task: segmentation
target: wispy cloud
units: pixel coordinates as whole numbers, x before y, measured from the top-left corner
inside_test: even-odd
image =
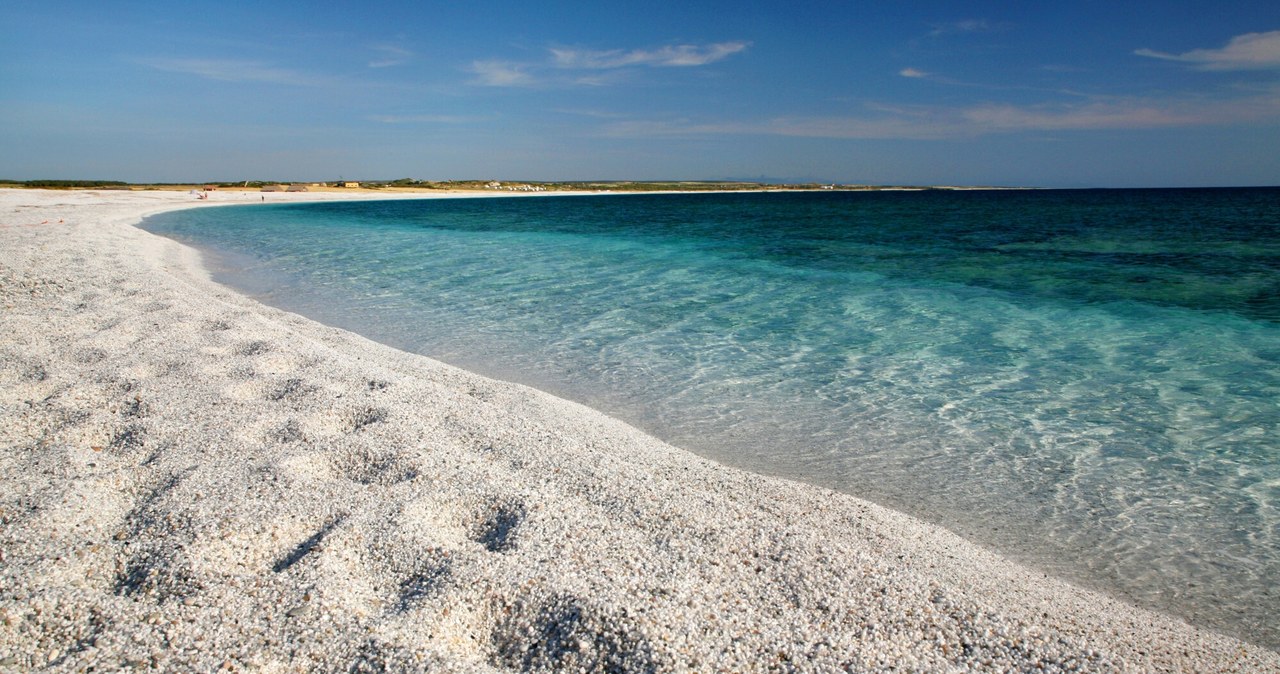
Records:
[[[226,82],[253,82],[302,86],[321,86],[330,82],[331,80],[298,71],[274,67],[251,61],[208,59],[142,59],[140,63],[157,70],[191,75],[207,79]]]
[[[1134,53],[1141,56],[1194,64],[1198,70],[1216,71],[1259,70],[1280,69],[1280,31],[1244,34],[1234,37],[1221,49],[1197,49],[1179,54],[1166,53],[1149,49],[1138,49]]]
[[[1127,101],[1114,103],[1094,103],[1068,106],[1056,105],[1020,106],[1004,104],[981,105],[961,110],[959,116],[966,127],[977,133],[997,133],[1001,132],[1134,129],[1198,125],[1212,122],[1214,115],[1205,110],[1171,109],[1145,101]]]
[[[655,49],[615,50],[587,50],[567,48],[554,48],[550,50],[556,67],[575,69],[608,69],[635,66],[666,67],[683,67],[700,66],[716,62],[746,50],[751,44],[742,40],[704,45],[683,45],[665,46]]]
[[[780,117],[767,120],[693,123],[687,120],[630,120],[605,126],[605,134],[613,136],[658,136],[765,135],[841,139],[888,139],[933,140],[971,138],[985,135],[1027,132],[1051,132],[1148,129],[1273,121],[1280,119],[1280,89],[1263,91],[1244,98],[1214,102],[1195,99],[1132,99],[1032,105],[982,104],[965,107],[866,105],[861,114],[819,117],[799,116]]]
[[[368,63],[368,67],[373,68],[386,68],[401,65],[411,60],[414,55],[412,51],[392,45],[375,45],[370,48],[378,55]]]
[[[573,108],[560,108],[553,111],[562,114],[601,119],[625,119],[627,115],[624,113],[608,110]]]
[[[499,87],[525,87],[539,85],[562,86],[602,86],[616,84],[624,80],[631,69],[644,67],[657,68],[698,67],[721,61],[750,47],[750,42],[734,41],[701,45],[674,45],[648,49],[591,50],[561,47],[548,48],[549,57],[545,60],[533,62],[518,62],[499,60],[479,60],[472,63],[468,69],[475,75],[474,84]]]
[[[598,87],[617,85],[627,79],[625,71],[619,70],[600,70],[596,71],[588,71],[574,76],[568,82],[573,85],[579,86]]]
[[[530,86],[536,83],[535,78],[530,74],[528,65],[504,61],[491,60],[487,61],[474,61],[469,68],[470,72],[476,75],[475,84],[486,86],[505,87]]]
[[[993,92],[1028,92],[1040,94],[1048,94],[1059,97],[1090,99],[1097,97],[1082,91],[1064,88],[1056,88],[1033,86],[1017,84],[997,84],[960,80],[938,74],[934,72],[908,67],[899,71],[898,76],[912,79],[925,80],[934,84],[977,90],[983,90]]]
[[[456,115],[412,114],[406,115],[374,115],[367,117],[371,121],[392,125],[405,124],[444,124],[451,125],[472,123],[489,119],[489,117]]]
[[[929,34],[932,38],[947,35],[1001,32],[1008,29],[1011,25],[1001,22],[991,22],[985,19],[968,19],[938,24],[934,24]]]
[[[781,136],[837,139],[938,139],[956,135],[955,129],[934,124],[925,124],[909,117],[885,116],[858,117],[782,117],[757,121],[693,122],[689,120],[629,120],[607,125],[603,130],[604,135],[614,137],[658,137],[662,138],[699,137],[727,135],[764,136]]]

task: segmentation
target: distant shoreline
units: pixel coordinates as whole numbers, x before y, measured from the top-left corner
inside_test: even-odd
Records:
[[[857,192],[890,191],[980,191],[1045,189],[1041,187],[981,185],[889,185],[822,183],[780,183],[720,181],[415,181],[404,179],[393,181],[352,181],[348,182],[264,181],[187,183],[132,183],[104,180],[54,180],[0,181],[0,188],[26,189],[140,191],[245,191],[282,192],[286,191],[331,192],[350,194],[383,193],[423,193],[427,194],[517,192],[591,193],[606,192],[785,192],[834,191]]]

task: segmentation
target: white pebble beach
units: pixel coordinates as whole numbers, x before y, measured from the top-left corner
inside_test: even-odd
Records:
[[[845,494],[725,467],[669,445],[596,411],[524,386],[495,381],[255,302],[212,281],[197,251],[135,227],[147,213],[222,203],[262,203],[258,193],[219,191],[205,202],[178,191],[14,191],[0,193],[0,671],[505,672],[972,671],[1280,672],[1280,654],[1088,591],[1006,560],[935,526]],[[351,198],[339,193],[269,194],[269,200]]]

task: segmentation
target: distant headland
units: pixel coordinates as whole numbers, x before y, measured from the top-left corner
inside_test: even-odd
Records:
[[[564,192],[673,192],[796,191],[832,190],[845,191],[976,190],[1031,189],[1011,186],[900,185],[851,184],[813,182],[793,183],[699,180],[642,181],[622,180],[554,181],[454,180],[437,181],[403,178],[394,180],[281,181],[259,180],[165,183],[134,183],[110,180],[74,180],[70,179],[0,180],[0,187],[54,189],[157,190],[258,190],[267,192],[348,190],[402,192],[409,191],[439,192],[445,191]]]

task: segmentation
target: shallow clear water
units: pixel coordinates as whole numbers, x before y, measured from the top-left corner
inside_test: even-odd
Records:
[[[219,278],[270,303],[489,375],[528,383],[611,413],[674,443],[730,464],[828,486],[921,516],[1052,573],[1276,648],[1280,641],[1280,355],[1280,189],[648,195],[327,203],[189,210],[150,218],[144,227],[210,250],[222,266]]]

